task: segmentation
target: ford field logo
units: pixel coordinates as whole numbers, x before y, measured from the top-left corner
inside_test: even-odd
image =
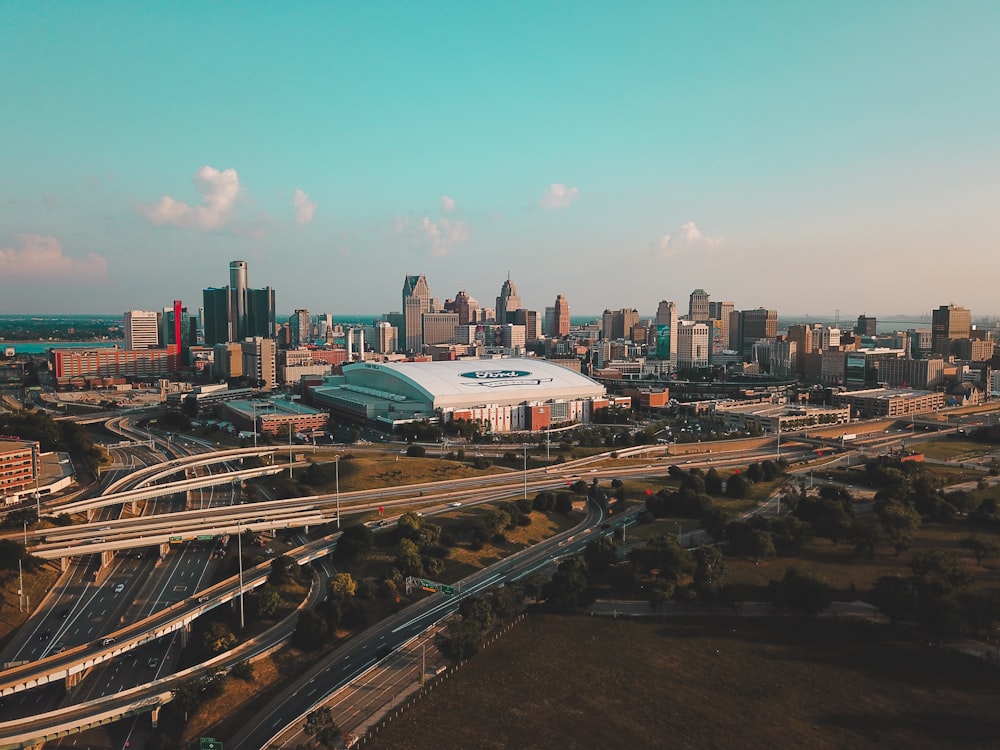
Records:
[[[521,378],[529,376],[531,373],[527,371],[507,370],[481,370],[462,373],[460,377],[479,380],[496,380]]]
[[[473,381],[466,384],[472,386],[482,386],[492,388],[512,386],[539,385],[544,382],[551,382],[552,378],[544,378],[532,377],[530,371],[508,370],[480,370],[461,373],[460,377]]]

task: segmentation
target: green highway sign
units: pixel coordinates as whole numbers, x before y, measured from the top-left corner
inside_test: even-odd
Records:
[[[455,595],[455,590],[452,586],[442,585],[440,588],[441,593],[448,595]]]
[[[196,538],[197,541],[209,541],[214,539],[214,535],[208,534],[199,534]]]
[[[203,738],[200,738],[199,750],[223,750],[223,743],[212,738]]]

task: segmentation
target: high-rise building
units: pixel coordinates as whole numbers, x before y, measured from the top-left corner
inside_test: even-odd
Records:
[[[661,360],[668,361],[676,367],[677,361],[677,336],[678,316],[676,303],[664,300],[659,303],[654,323],[656,331],[656,357]]]
[[[159,339],[160,345],[165,347],[176,346],[178,352],[177,365],[182,366],[187,360],[186,354],[191,345],[195,344],[197,337],[197,321],[190,317],[187,308],[183,306],[181,300],[175,300],[173,306],[169,308],[164,308],[159,316]]]
[[[230,330],[229,341],[241,341],[248,336],[245,325],[247,308],[248,266],[246,261],[236,260],[230,262],[230,282],[229,286],[230,296],[230,310],[229,314]]]
[[[693,321],[700,322],[706,321],[711,318],[709,306],[710,302],[709,295],[704,289],[698,288],[691,292],[689,299],[689,310],[688,319]]]
[[[567,299],[562,294],[558,294],[554,305],[553,328],[548,332],[548,336],[563,338],[569,335],[571,326],[570,307]]]
[[[440,344],[452,343],[455,338],[455,327],[459,325],[460,317],[458,313],[452,312],[426,312],[421,316],[422,332],[422,344],[426,346]]]
[[[638,312],[634,309],[623,308],[619,310],[605,310],[602,317],[602,338],[610,340],[623,339],[630,334],[631,328],[638,323],[639,319]]]
[[[312,319],[308,310],[304,309],[297,309],[289,319],[289,347],[296,348],[307,345],[312,340]]]
[[[734,314],[734,318],[738,323],[737,339],[738,343],[738,350],[742,355],[747,356],[752,353],[753,346],[758,340],[775,338],[777,334],[777,311],[763,308],[752,310],[744,310]]]
[[[460,325],[467,325],[471,323],[477,322],[480,305],[477,301],[469,296],[466,291],[462,290],[456,294],[455,299],[446,302],[443,307],[444,311],[457,313],[459,316]]]
[[[971,313],[969,309],[949,304],[932,311],[932,351],[946,358],[952,354],[952,341],[958,339],[969,338],[971,329]]]
[[[400,341],[408,352],[420,353],[423,345],[421,316],[425,313],[431,311],[431,297],[426,278],[422,275],[409,275],[405,277],[402,292],[402,329],[400,333]]]
[[[873,337],[877,335],[877,321],[875,317],[871,317],[863,314],[858,317],[854,330],[854,333],[858,335]]]
[[[276,349],[274,340],[261,337],[252,337],[240,342],[242,361],[243,376],[250,380],[252,386],[270,390],[275,386],[277,376],[276,361]]]
[[[207,288],[203,290],[204,318],[204,339],[205,345],[211,347],[217,344],[225,343],[231,340],[229,316],[230,299],[229,286],[219,288]]]
[[[521,308],[513,312],[513,324],[524,326],[526,338],[527,342],[537,341],[541,336],[541,321],[538,315],[537,311]]]
[[[677,365],[679,369],[695,369],[709,366],[710,347],[709,338],[709,327],[704,323],[689,321],[679,321],[677,332],[678,343],[677,350]]]
[[[205,314],[204,329],[204,338],[206,346],[258,336],[273,339],[276,333],[275,296],[272,288],[252,289],[248,287],[247,261],[230,261],[230,286],[222,288],[206,288],[203,293]]]
[[[715,302],[709,301],[709,319],[720,321],[721,325],[721,347],[720,351],[728,347],[730,338],[729,331],[731,315],[735,308],[734,303],[730,301],[721,301]],[[716,347],[716,342],[713,340],[713,351]]]
[[[508,277],[502,286],[500,294],[497,298],[496,303],[496,321],[500,324],[513,323],[513,314],[516,310],[521,309],[521,299],[514,284],[511,280],[508,273]]]
[[[124,330],[125,338],[125,348],[131,350],[155,348],[159,345],[158,314],[154,311],[131,310],[125,312]]]

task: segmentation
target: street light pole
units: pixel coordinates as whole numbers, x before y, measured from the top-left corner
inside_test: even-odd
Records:
[[[240,628],[243,629],[245,624],[244,613],[243,586],[243,572],[242,549],[242,521],[240,521],[237,528],[238,544],[239,581],[240,616]]]
[[[524,499],[527,500],[527,443],[523,443],[524,453],[524,468],[523,472],[524,494]]]
[[[340,500],[339,481],[339,468],[340,456],[338,455],[335,464],[336,490],[337,525],[338,530],[341,526]]]

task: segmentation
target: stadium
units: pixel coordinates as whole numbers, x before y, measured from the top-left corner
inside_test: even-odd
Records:
[[[598,409],[616,405],[628,406],[631,399],[607,395],[604,387],[592,379],[544,359],[514,358],[510,359],[388,363],[358,363],[345,366],[342,375],[325,377],[323,384],[310,390],[314,405],[330,409],[333,416],[391,432],[398,424],[426,420],[443,424],[452,419],[482,422],[492,433],[545,430],[552,424],[589,423]]]

